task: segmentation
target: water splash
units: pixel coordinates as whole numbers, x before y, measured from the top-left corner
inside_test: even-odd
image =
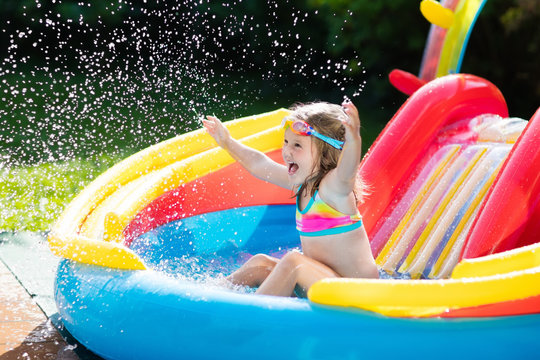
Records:
[[[311,37],[310,29],[320,23],[318,12],[299,9],[288,2],[270,1],[256,7],[246,1],[184,1],[179,3],[116,0],[102,3],[60,0],[49,2],[37,1],[18,6],[20,13],[1,25],[2,37],[7,40],[7,49],[3,49],[0,65],[0,91],[3,103],[0,107],[0,157],[4,163],[14,165],[41,162],[51,162],[102,153],[132,152],[198,126],[190,109],[213,113],[223,118],[232,118],[290,105],[293,101],[305,101],[323,97],[325,92],[343,92],[352,90],[351,96],[357,96],[365,84],[355,85],[352,76],[361,66],[358,55],[353,53],[347,58],[335,59],[324,50],[324,40]]]
[[[250,1],[228,0],[220,2],[201,0],[187,0],[177,3],[162,1],[113,0],[104,2],[66,0],[17,2],[3,13],[5,21],[0,25],[0,109],[0,229],[45,231],[75,194],[101,172],[124,157],[153,144],[201,126],[198,114],[214,114],[225,120],[260,113],[300,102],[319,100],[340,102],[344,94],[353,97],[360,95],[365,82],[358,84],[358,74],[363,69],[358,55],[352,51],[346,56],[337,58],[327,50],[329,40],[313,35],[313,28],[324,28],[321,14],[288,1],[270,1],[254,6]]]

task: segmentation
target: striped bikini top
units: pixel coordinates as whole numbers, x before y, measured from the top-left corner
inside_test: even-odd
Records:
[[[363,225],[361,216],[358,210],[354,215],[343,214],[330,206],[321,199],[317,190],[303,211],[299,211],[299,194],[296,200],[296,227],[300,234],[304,236],[319,236],[344,233],[359,228]]]

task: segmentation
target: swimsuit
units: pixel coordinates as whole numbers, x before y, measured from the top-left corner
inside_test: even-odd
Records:
[[[353,215],[348,215],[334,209],[323,201],[320,197],[317,190],[303,211],[299,211],[299,195],[297,196],[296,205],[296,227],[300,234],[304,236],[319,236],[344,233],[359,228],[363,225],[361,216],[359,212]]]

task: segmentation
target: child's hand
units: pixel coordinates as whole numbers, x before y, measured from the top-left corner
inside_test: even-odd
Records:
[[[231,137],[228,130],[217,117],[213,116],[207,116],[206,119],[202,118],[200,119],[209,135],[213,137],[220,147],[224,147],[226,142]]]
[[[360,120],[358,111],[355,105],[351,101],[347,101],[342,103],[343,110],[348,117],[347,121],[343,123],[346,130],[345,140],[348,141],[360,137]]]

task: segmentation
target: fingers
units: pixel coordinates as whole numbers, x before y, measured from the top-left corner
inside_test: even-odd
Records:
[[[201,118],[200,121],[201,121],[204,128],[210,133],[215,129],[215,123],[203,118]]]
[[[223,147],[224,145],[230,137],[229,131],[227,129],[216,116],[206,116],[206,119],[201,116],[201,121],[205,129],[210,136],[214,138],[218,145]]]
[[[353,128],[358,128],[360,125],[359,113],[356,107],[353,103],[349,101],[344,101],[342,105],[343,110],[348,117],[348,121],[344,124],[346,127]]]
[[[356,107],[352,102],[348,101],[347,102],[343,102],[342,105],[343,110],[350,118],[355,119],[359,119],[358,111]]]
[[[221,123],[217,117],[211,116],[207,116],[206,118],[202,117],[200,119],[204,127],[210,132],[211,132],[217,128]]]

